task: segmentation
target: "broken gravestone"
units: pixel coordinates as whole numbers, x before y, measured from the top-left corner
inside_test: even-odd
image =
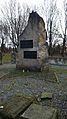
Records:
[[[7,118],[13,119],[19,116],[22,111],[22,113],[33,103],[34,97],[30,96],[31,97],[20,95],[16,95],[14,96],[13,96],[6,101],[3,106],[3,109],[0,110],[0,115],[2,115],[2,117]]]
[[[27,110],[21,115],[22,119],[57,119],[57,110],[51,107],[38,105],[39,104],[31,104]]]
[[[4,108],[0,109],[0,116],[5,119],[6,118],[13,119],[17,118],[18,119],[57,119],[57,110],[54,108],[47,106],[38,105],[36,102],[36,98],[32,96],[28,97],[30,96],[16,95],[14,96],[13,96],[6,101],[3,105],[2,107]]]

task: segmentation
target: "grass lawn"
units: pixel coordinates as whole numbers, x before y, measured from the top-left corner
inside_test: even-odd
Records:
[[[11,60],[11,54],[9,53],[5,53],[3,56],[3,63],[9,63]]]
[[[67,68],[65,68],[62,66],[50,66],[50,69],[56,72],[57,73],[63,73],[67,74]]]
[[[19,70],[15,68],[8,68],[6,71],[6,66],[4,69],[0,69],[0,71],[7,72],[5,73],[9,72],[9,77],[16,77],[20,76],[21,77],[26,77],[24,76],[28,77],[26,76],[38,79],[44,79],[45,77],[48,78],[45,76],[48,76],[48,73],[56,72],[57,76],[59,73],[61,75],[62,74],[66,75],[67,73],[67,69],[63,69],[63,67],[49,66],[49,70],[47,70],[40,72],[25,72],[27,71],[23,72],[23,70]],[[53,77],[48,77],[51,79]]]

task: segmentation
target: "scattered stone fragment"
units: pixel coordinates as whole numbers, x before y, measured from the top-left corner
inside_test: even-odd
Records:
[[[39,105],[35,104],[31,104],[29,107],[21,116],[23,119],[57,119],[57,110],[54,108],[46,106]]]
[[[41,99],[52,99],[52,96],[53,94],[49,92],[42,92],[41,97]]]

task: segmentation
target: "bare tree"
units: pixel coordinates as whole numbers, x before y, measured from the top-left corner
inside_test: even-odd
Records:
[[[57,42],[54,40],[58,39],[60,33],[59,29],[58,25],[59,27],[59,17],[58,19],[59,12],[57,6],[57,1],[55,0],[44,0],[44,6],[42,7],[43,13],[46,18],[47,30],[47,37],[49,41],[49,47],[48,52],[49,50],[49,55],[51,55],[51,53],[52,43],[55,41],[56,44],[58,41]]]
[[[63,1],[63,6],[64,6],[64,17],[63,17],[63,14],[60,20],[60,25],[61,25],[62,33],[61,35],[63,39],[63,46],[62,46],[62,56],[64,56],[64,51],[65,51],[66,36],[67,34],[66,34],[66,31],[67,31],[67,1],[66,0],[65,1]],[[62,27],[62,22],[61,21],[62,21],[62,18],[64,18],[64,28]],[[62,14],[62,13],[61,14]]]
[[[0,22],[0,42],[1,48],[1,52],[4,52],[5,44],[6,44],[8,37],[7,39],[8,30],[6,24],[1,21]]]
[[[27,21],[29,14],[30,10],[28,6],[26,5],[27,6],[22,6],[22,10],[20,4],[15,1],[17,0],[10,0],[10,1],[6,7],[5,5],[5,8],[1,10],[3,14],[3,17],[5,21],[8,31],[8,35],[14,46],[15,47],[17,47],[19,42],[17,41],[19,41],[19,37],[23,31],[27,23]]]

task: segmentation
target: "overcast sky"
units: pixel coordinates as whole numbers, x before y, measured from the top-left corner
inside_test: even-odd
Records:
[[[38,5],[43,3],[45,1],[43,0],[16,0],[19,1],[21,3],[26,3],[31,6],[32,5]],[[8,0],[2,0],[0,1],[0,5],[1,7],[4,3],[10,1]]]
[[[44,0],[16,0],[22,3],[28,3],[29,5],[33,4],[36,5],[40,4],[44,2]],[[4,1],[8,2],[10,0],[0,0],[0,5],[2,5],[6,2]]]
[[[45,0],[15,0],[20,3],[21,3],[21,7],[23,3],[24,5],[25,3],[29,5],[29,8],[30,6],[33,10],[34,9],[36,5],[36,9],[37,7],[41,8],[39,7],[43,5]],[[2,6],[3,8],[6,4],[7,3],[11,0],[0,0],[0,9],[2,9]],[[57,4],[58,8],[60,8],[62,11],[62,6],[63,0],[57,0]],[[38,13],[43,17],[44,17],[41,11],[40,9]],[[0,17],[2,17],[1,10],[0,12]],[[50,0],[48,0],[48,1],[49,1]],[[40,14],[40,12],[41,12],[41,13]]]
[[[29,5],[29,8],[30,6],[33,10],[34,8],[34,6],[39,7],[43,5],[45,0],[15,0],[20,3],[21,3],[21,7],[23,3],[24,5],[25,3]],[[0,0],[0,8],[1,10],[3,6],[4,7],[6,5],[6,1],[7,3],[11,0]],[[63,0],[57,0],[57,4],[58,8],[60,8],[62,11],[62,6]],[[41,11],[42,10],[38,10],[38,13],[43,17],[44,17]],[[2,17],[1,11],[0,13],[0,17]],[[49,1],[50,0],[48,0],[48,1]],[[40,12],[41,12],[41,13],[40,14]],[[45,21],[45,18],[44,19]]]
[[[16,0],[19,1],[21,3],[27,3],[30,7],[31,5],[34,6],[34,5],[38,6],[44,3],[44,0]],[[1,8],[3,4],[4,6],[4,3],[10,1],[8,0],[0,0],[0,6]],[[62,5],[62,1],[64,0],[56,0],[58,1],[57,4],[58,2],[58,7],[61,7]]]

